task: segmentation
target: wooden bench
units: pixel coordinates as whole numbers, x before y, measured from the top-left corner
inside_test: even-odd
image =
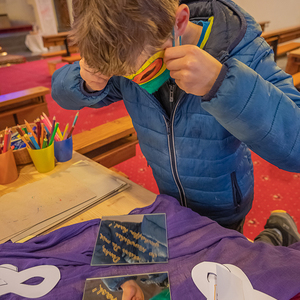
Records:
[[[281,44],[292,41],[298,38],[300,38],[300,25],[297,26],[289,27],[278,30],[268,31],[266,31],[262,33],[262,37],[273,47],[275,60],[276,60],[278,55],[283,55],[290,51],[294,49],[295,44],[290,43],[292,44],[279,45]]]
[[[287,64],[285,70],[285,72],[292,75],[298,72],[300,72],[300,49],[299,49],[289,52],[288,57]]]
[[[300,85],[300,49],[298,49],[288,53],[288,59],[286,67],[285,72],[292,75],[295,87],[299,87]]]
[[[285,44],[281,45],[278,45],[277,52],[277,57],[279,57],[285,55],[289,52],[294,50],[300,48],[300,41],[299,43],[297,42],[293,42]]]
[[[12,93],[6,94],[0,96],[0,130],[5,128],[14,126],[18,124],[23,124],[25,119],[29,122],[33,122],[38,116],[44,112],[49,115],[47,104],[45,100],[45,95],[50,93],[50,89],[45,87],[40,86]]]
[[[57,64],[64,63],[72,64],[73,63],[76,61],[78,61],[82,58],[81,57],[80,55],[74,55],[70,56],[63,57],[60,59],[52,60],[48,61],[48,66],[49,74],[52,76],[54,72],[55,72],[57,68]]]
[[[299,90],[300,86],[300,72],[297,73],[293,75],[292,74],[294,84],[296,88],[297,87]]]
[[[80,61],[81,60],[81,56],[78,54],[79,55],[74,55],[67,57],[63,57],[62,60],[63,62],[67,62],[67,63],[71,64],[77,61]]]
[[[8,54],[4,55],[5,54],[0,54],[0,66],[15,64],[23,63],[26,62],[26,58],[24,56],[20,55],[12,55]]]
[[[136,155],[136,145],[138,142],[137,136],[130,117],[126,116],[91,129],[75,135],[73,135],[73,149],[78,152],[109,168],[126,160]]]
[[[68,38],[69,32],[62,32],[54,35],[50,35],[42,36],[43,40],[44,47],[48,48],[52,46],[60,46],[64,45],[65,46],[65,50],[50,52],[42,54],[42,58],[46,58],[58,56],[62,56],[64,58],[50,61],[48,61],[48,67],[51,77],[56,69],[57,64],[58,64],[65,61],[62,60],[65,58],[70,58],[70,61],[72,61],[73,57],[72,59],[71,53],[76,53],[78,52],[78,48],[76,45],[70,46],[68,42]],[[73,62],[76,61],[75,59]]]

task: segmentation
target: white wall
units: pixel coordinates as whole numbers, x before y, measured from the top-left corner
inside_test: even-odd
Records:
[[[67,0],[67,2],[69,13],[70,21],[72,25],[73,22],[72,7],[72,0]]]
[[[300,0],[232,0],[240,6],[256,19],[257,22],[270,21],[269,26],[264,30],[274,30],[286,27],[300,25]]]
[[[6,11],[6,1],[4,0],[0,0],[0,14],[4,14]]]
[[[8,14],[8,16],[12,24],[33,24],[35,21],[35,17],[33,7],[29,5],[28,4],[26,0],[0,0],[0,13],[3,14]]]

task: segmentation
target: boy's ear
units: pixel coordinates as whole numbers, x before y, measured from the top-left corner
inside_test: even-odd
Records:
[[[188,6],[185,4],[181,4],[178,8],[176,12],[175,31],[177,36],[182,36],[184,33],[187,25],[189,21],[190,13]]]

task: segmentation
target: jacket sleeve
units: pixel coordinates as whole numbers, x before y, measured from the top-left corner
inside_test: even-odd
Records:
[[[75,63],[71,65],[67,65],[55,71],[52,77],[52,97],[59,105],[65,109],[73,110],[77,110],[86,107],[91,107],[96,108],[106,106],[112,103],[123,99],[120,91],[118,88],[118,77],[112,77],[108,82],[107,86],[101,91],[90,93],[85,91],[83,87],[84,81],[80,75],[80,69],[79,62],[75,62]]]
[[[299,134],[300,128],[300,94],[294,86],[291,76],[287,74],[278,67],[274,61],[273,52],[263,39],[259,38],[260,45],[254,53],[252,61],[247,65],[234,58],[230,58],[224,65],[220,74],[224,78],[219,78],[216,83],[218,87],[212,87],[217,91],[207,98],[207,95],[202,98],[202,107],[215,117],[220,124],[233,135],[248,146],[252,150],[260,156],[271,163],[282,169],[295,172],[300,172],[300,138]]]

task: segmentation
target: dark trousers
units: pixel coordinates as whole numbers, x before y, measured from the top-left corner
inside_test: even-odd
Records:
[[[254,242],[264,242],[273,245],[278,246],[282,245],[282,239],[279,234],[275,231],[271,229],[264,229],[254,240]],[[235,230],[243,234],[243,227],[245,222],[245,218],[242,220],[232,224],[228,225],[223,225],[223,227]]]
[[[226,228],[235,230],[243,234],[243,227],[245,222],[245,218],[243,218],[243,219],[237,222],[233,223],[229,225],[221,225]]]

